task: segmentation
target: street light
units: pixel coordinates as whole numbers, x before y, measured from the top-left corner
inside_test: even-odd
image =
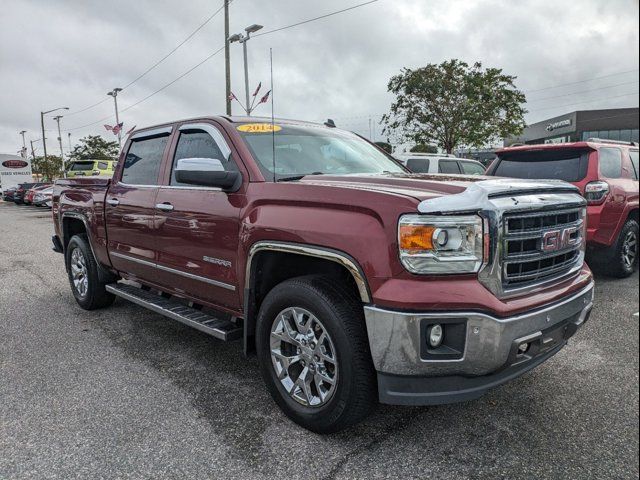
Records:
[[[45,136],[44,119],[44,115],[60,110],[69,110],[69,107],[60,107],[47,111],[41,112],[41,124],[43,143],[44,157],[45,163],[47,160],[46,140]]]
[[[22,136],[23,149],[22,147],[21,153],[22,157],[26,159],[27,157],[27,151],[25,137],[26,130],[23,130],[18,133]]]
[[[119,128],[120,123],[119,120],[119,116],[117,100],[118,93],[122,91],[124,89],[117,87],[112,90],[113,91],[107,92],[107,96],[112,96],[114,100],[115,111],[116,121],[116,125],[118,128],[118,138],[119,146],[121,149],[121,128]]]
[[[240,33],[232,35],[227,39],[231,43],[239,42],[243,45],[244,63],[245,83],[246,105],[246,111],[248,116],[251,116],[250,103],[249,76],[248,71],[248,62],[247,41],[251,38],[251,34],[261,30],[264,26],[256,24],[254,24],[244,29],[247,35]]]

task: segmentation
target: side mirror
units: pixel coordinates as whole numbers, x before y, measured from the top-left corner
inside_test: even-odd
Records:
[[[236,191],[240,186],[243,179],[239,171],[225,171],[222,161],[218,159],[208,158],[186,158],[178,160],[175,170],[175,177],[178,182],[192,185],[213,187],[220,188],[225,191]]]

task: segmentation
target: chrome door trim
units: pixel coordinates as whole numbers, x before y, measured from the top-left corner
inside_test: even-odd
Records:
[[[170,204],[166,203],[159,203],[155,205],[155,207],[157,210],[166,211],[172,211],[174,210],[174,206]]]
[[[168,267],[149,261],[136,258],[116,252],[111,252],[109,254],[119,258],[137,263],[170,273],[174,274],[222,288],[232,291],[236,291],[236,286],[193,274],[185,272]]]
[[[178,131],[193,130],[201,130],[209,134],[216,143],[220,149],[226,161],[229,161],[232,152],[226,141],[223,136],[217,128],[213,124],[200,122],[198,123],[193,123],[185,124],[179,127]]]
[[[245,288],[250,289],[251,271],[253,260],[256,253],[266,250],[282,252],[314,257],[325,259],[339,264],[346,268],[352,276],[358,289],[361,300],[365,303],[371,303],[371,299],[365,275],[355,261],[346,254],[332,249],[301,244],[290,243],[274,241],[259,241],[252,246],[249,251],[247,261],[245,277]]]

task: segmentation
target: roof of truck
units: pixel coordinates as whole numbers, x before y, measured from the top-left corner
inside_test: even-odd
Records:
[[[555,150],[578,149],[585,149],[596,150],[601,147],[605,146],[609,147],[614,146],[630,148],[638,148],[638,145],[630,142],[623,142],[609,141],[598,139],[593,139],[588,141],[573,142],[567,143],[543,144],[521,145],[504,148],[496,151],[496,154],[511,152],[528,151]]]

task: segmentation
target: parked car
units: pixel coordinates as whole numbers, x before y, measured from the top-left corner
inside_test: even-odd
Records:
[[[3,190],[3,200],[7,202],[13,202],[14,200],[14,194],[17,188],[17,186],[13,186]]]
[[[111,160],[81,160],[79,161],[74,161],[69,164],[66,174],[67,178],[71,178],[79,176],[112,176],[115,169],[116,162]]]
[[[459,158],[451,155],[416,153],[398,153],[393,156],[413,173],[436,173],[451,174],[482,175],[485,173],[486,167],[481,163],[474,160]]]
[[[49,186],[47,187],[36,191],[32,201],[33,205],[38,206],[44,206],[50,208],[52,207],[53,186]]]
[[[488,175],[528,179],[558,179],[570,182],[577,186],[588,201],[588,227],[587,232],[588,262],[600,272],[617,277],[628,277],[637,269],[638,263],[639,218],[638,145],[627,142],[593,139],[586,142],[546,145],[531,145],[508,148],[498,152],[498,158],[489,168]]]
[[[13,200],[15,204],[20,205],[25,204],[25,196],[30,189],[36,187],[41,186],[46,184],[43,183],[23,183],[19,184],[14,192]]]
[[[564,182],[539,182],[493,179],[450,179],[439,175],[416,177],[390,157],[357,135],[334,128],[299,122],[226,117],[215,117],[169,123],[136,131],[127,140],[113,179],[91,177],[57,180],[53,193],[54,250],[64,254],[71,290],[80,307],[89,310],[110,306],[116,295],[223,340],[242,338],[246,354],[255,350],[266,386],[276,402],[292,420],[311,430],[324,433],[337,431],[363,419],[376,404],[429,405],[471,400],[537,366],[558,352],[588,319],[593,303],[593,279],[584,259],[586,201],[576,187]],[[555,250],[549,239],[558,231],[569,232]]]
[[[33,203],[33,200],[36,193],[40,190],[45,189],[51,186],[52,185],[48,183],[44,183],[33,187],[26,191],[24,195],[24,199],[23,200],[24,204],[29,205]]]

